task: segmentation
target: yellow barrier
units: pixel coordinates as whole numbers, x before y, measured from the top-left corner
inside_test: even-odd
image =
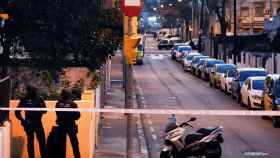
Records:
[[[83,158],[92,158],[95,148],[98,126],[99,118],[99,114],[91,113],[81,113],[81,117],[77,122],[79,132],[78,133],[79,145],[81,156]],[[14,112],[10,112],[10,119],[12,123],[12,157],[17,158],[28,158],[27,149],[27,138],[22,126],[20,125],[20,121],[16,118]],[[79,108],[95,108],[95,91],[86,91],[82,96],[82,100],[79,101],[75,101],[78,105]],[[51,130],[52,126],[55,126],[56,115],[55,112],[49,112],[44,115],[42,120],[45,131],[46,139],[47,140],[48,135]],[[67,158],[73,158],[72,149],[71,143],[67,137]],[[55,108],[56,101],[45,101],[47,108]],[[35,157],[40,157],[39,147],[36,138],[35,141]],[[12,100],[14,101],[10,101],[10,107],[17,107],[19,101]]]

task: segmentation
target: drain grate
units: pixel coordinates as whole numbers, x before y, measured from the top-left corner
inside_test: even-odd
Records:
[[[247,152],[243,152],[243,155],[248,157],[259,158],[263,158],[269,156],[269,154],[264,152],[258,151],[245,151]]]

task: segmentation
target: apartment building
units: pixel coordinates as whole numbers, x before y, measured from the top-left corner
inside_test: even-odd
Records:
[[[264,23],[266,19],[270,20],[269,19],[277,14],[277,11],[280,7],[280,0],[236,0],[237,8],[237,31],[239,35],[249,35],[253,34],[262,33],[264,29]],[[233,9],[234,0],[228,0],[227,2],[226,15],[226,20],[230,25],[230,26],[227,33],[228,35],[232,35],[233,34],[234,24],[234,7]],[[220,34],[220,24],[218,20],[216,20],[214,31],[215,34]]]

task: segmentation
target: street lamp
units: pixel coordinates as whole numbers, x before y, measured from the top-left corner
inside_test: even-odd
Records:
[[[171,2],[170,4],[169,2],[169,6],[172,6]]]
[[[162,5],[160,5],[161,8],[165,8],[164,7],[163,3]]]
[[[154,6],[153,11],[157,11],[157,7],[156,9]]]
[[[177,0],[177,2],[182,2],[182,0]]]

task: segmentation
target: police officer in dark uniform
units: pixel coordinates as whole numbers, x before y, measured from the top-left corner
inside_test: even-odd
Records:
[[[78,128],[75,122],[77,120],[80,118],[80,112],[62,112],[58,111],[57,113],[56,111],[57,118],[56,122],[59,127],[64,129],[64,130],[68,135],[70,139],[71,145],[72,143],[73,153],[75,158],[80,158],[79,144],[77,136],[78,130]],[[77,104],[72,100],[71,95],[71,91],[67,89],[63,89],[61,93],[61,99],[57,102],[56,107],[57,108],[78,108]]]
[[[41,158],[45,158],[46,156],[46,145],[45,134],[42,122],[41,120],[44,113],[45,115],[46,111],[25,111],[25,113],[24,118],[21,114],[21,111],[17,110],[15,113],[16,117],[21,121],[21,125],[22,125],[26,133],[27,137],[27,146],[29,158],[35,158],[34,149],[34,135],[35,133],[39,144],[40,151],[41,157]],[[19,104],[18,107],[21,108],[46,108],[46,106],[44,102],[37,94],[37,90],[36,88],[31,86],[27,86],[26,91],[26,96],[22,99],[21,99]]]

